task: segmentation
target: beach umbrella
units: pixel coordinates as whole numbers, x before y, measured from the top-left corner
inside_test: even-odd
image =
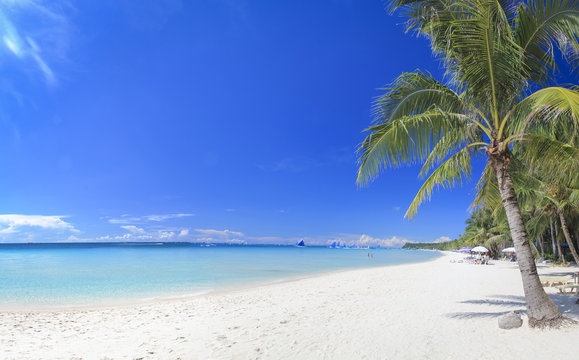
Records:
[[[514,247],[508,247],[510,248],[506,248],[501,251],[503,252],[510,252],[514,253],[516,252]]]
[[[489,252],[489,250],[485,247],[482,246],[478,246],[472,249],[473,252],[484,253]]]
[[[471,252],[471,248],[469,247],[463,247],[457,251],[460,252],[465,253],[469,253]]]

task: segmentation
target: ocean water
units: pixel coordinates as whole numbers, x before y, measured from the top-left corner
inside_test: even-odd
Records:
[[[221,245],[206,247],[197,244],[175,243],[101,243],[93,244],[0,244],[0,307],[39,305],[76,305],[123,300],[178,296],[199,293],[209,290],[285,279],[334,270],[392,265],[426,261],[438,256],[437,252],[376,249],[361,250],[332,249],[320,247],[260,246],[237,246]]]

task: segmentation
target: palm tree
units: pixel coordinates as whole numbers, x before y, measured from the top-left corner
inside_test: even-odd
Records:
[[[459,238],[461,246],[467,246],[472,247],[480,245],[484,245],[488,248],[491,257],[497,257],[500,253],[499,245],[504,244],[511,241],[510,233],[504,212],[496,214],[488,207],[478,207],[466,221],[467,226],[463,235]]]
[[[574,66],[579,65],[579,0],[564,0],[560,2],[467,0],[458,1],[428,0],[392,0],[390,6],[392,10],[402,9],[408,18],[408,29],[430,38],[432,49],[444,63],[449,81],[445,83],[435,80],[433,76],[419,70],[399,76],[374,103],[375,124],[366,129],[368,134],[359,149],[358,185],[364,185],[377,176],[384,167],[394,167],[419,161],[423,163],[420,175],[427,177],[405,215],[413,218],[421,202],[430,197],[434,187],[449,187],[461,182],[471,174],[471,160],[473,156],[486,156],[487,166],[481,180],[484,184],[492,175],[496,180],[519,261],[530,326],[557,326],[564,318],[541,286],[509,170],[513,147],[535,135],[547,139],[554,127],[569,126],[576,129],[579,124],[579,92],[572,88],[546,86],[557,68],[555,47]]]
[[[576,264],[579,264],[579,255],[576,250],[568,228],[564,213],[566,209],[571,210],[573,209],[573,201],[571,200],[573,193],[579,192],[578,190],[570,190],[559,184],[548,186],[544,198],[549,201],[553,208],[555,213],[559,218],[564,237],[570,249]]]
[[[550,230],[554,252],[554,259],[558,258],[565,264],[565,259],[561,247],[561,242],[558,236],[558,220],[563,231],[563,235],[577,264],[579,264],[579,257],[567,225],[567,218],[573,219],[573,215],[579,210],[579,178],[564,173],[568,168],[562,167],[566,170],[557,170],[560,176],[554,178],[551,172],[545,170],[551,165],[544,163],[553,161],[552,157],[543,161],[545,166],[538,167],[528,163],[526,168],[519,162],[514,170],[511,166],[510,172],[517,190],[517,197],[523,211],[529,219],[526,228],[532,239],[537,239],[542,247],[542,236],[548,228]],[[488,186],[483,192],[479,194],[478,202],[486,197],[486,204],[497,210],[500,205],[496,198],[496,186]],[[522,149],[519,146],[518,153],[513,153],[512,161],[518,162],[518,158]],[[570,179],[569,183],[565,183],[564,179]]]
[[[518,197],[526,208],[540,207],[534,217],[531,217],[532,227],[541,224],[536,217],[543,218],[546,214],[549,219],[549,226],[552,238],[553,246],[557,248],[560,260],[565,264],[565,258],[562,251],[558,235],[558,222],[560,223],[564,239],[567,243],[576,264],[579,264],[579,256],[567,225],[567,218],[573,219],[574,214],[579,210],[579,178],[575,168],[579,161],[579,150],[573,146],[577,134],[568,134],[568,128],[565,134],[553,134],[551,140],[542,139],[543,144],[548,140],[551,144],[559,142],[560,148],[564,148],[567,153],[571,152],[575,154],[571,161],[560,161],[557,154],[542,146],[529,150],[529,144],[518,148],[518,153],[512,155],[519,158],[522,152],[525,156],[527,168],[522,172],[520,164],[516,172],[511,171],[515,184],[518,189]],[[541,165],[535,164],[541,157]],[[542,154],[535,154],[538,148]],[[542,226],[546,231],[546,225],[544,221]],[[532,160],[528,155],[533,153]],[[572,166],[561,166],[562,163]],[[553,176],[554,172],[558,176]],[[569,142],[560,142],[564,140]],[[536,231],[532,232],[537,235]]]
[[[540,257],[544,259],[546,253],[544,243],[544,235],[549,227],[548,220],[548,215],[544,212],[542,208],[536,206],[536,204],[532,204],[527,206],[527,211],[529,215],[529,219],[526,223],[526,227],[528,231],[530,239],[534,239],[538,242],[540,249]]]

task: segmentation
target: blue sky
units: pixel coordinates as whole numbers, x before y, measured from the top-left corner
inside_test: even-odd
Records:
[[[370,104],[381,88],[402,72],[420,68],[441,77],[442,70],[429,51],[427,41],[405,33],[401,18],[388,15],[381,0],[357,1],[352,0],[275,2],[264,0],[162,1],[112,0],[84,2],[22,0],[1,2],[0,89],[0,242],[108,241],[218,241],[260,243],[292,243],[303,237],[310,243],[324,244],[336,240],[398,246],[407,241],[427,242],[456,237],[462,232],[474,193],[473,183],[450,191],[436,191],[432,201],[422,206],[413,222],[402,217],[420,185],[417,167],[389,170],[367,188],[357,189],[355,149],[363,138],[362,130],[370,124]]]

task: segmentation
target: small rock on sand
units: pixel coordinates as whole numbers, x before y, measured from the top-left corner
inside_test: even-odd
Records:
[[[502,316],[498,319],[499,328],[503,329],[507,329],[518,328],[522,326],[523,321],[520,314],[516,312],[513,311]]]

